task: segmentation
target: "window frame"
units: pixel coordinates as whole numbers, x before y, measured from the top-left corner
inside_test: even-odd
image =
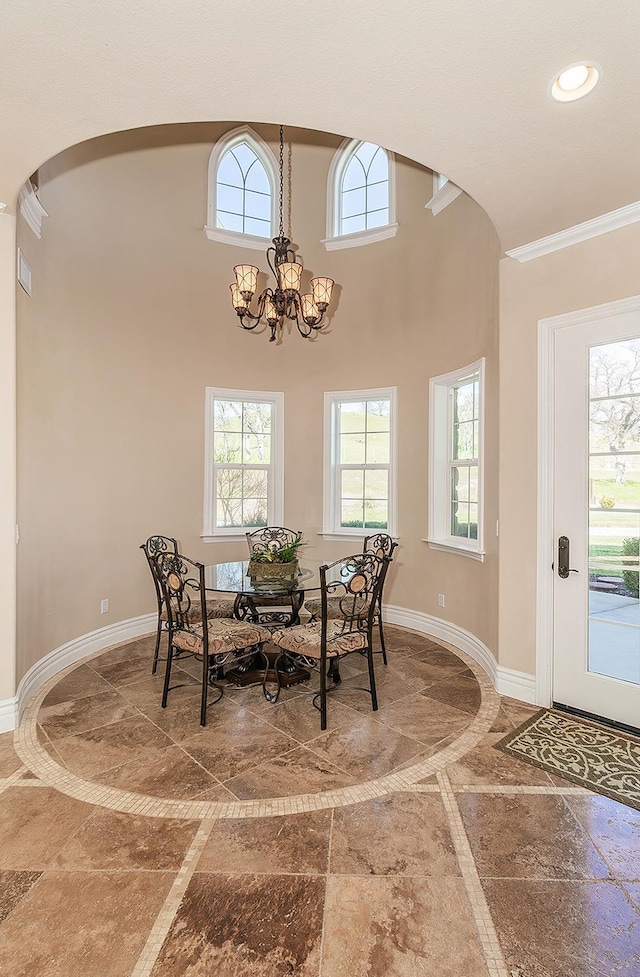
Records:
[[[271,461],[269,465],[267,519],[267,525],[282,525],[284,518],[284,393],[271,391],[253,391],[207,386],[205,390],[204,495],[203,530],[201,537],[204,542],[235,541],[245,540],[246,532],[257,527],[216,527],[215,522],[216,511],[215,478],[217,466],[213,459],[214,431],[214,408],[216,400],[228,400],[240,402],[263,402],[272,404]]]
[[[380,146],[386,154],[388,163],[389,222],[385,225],[348,234],[340,234],[341,202],[341,186],[346,168],[352,157],[360,146],[369,140],[346,138],[334,155],[329,171],[327,187],[327,221],[326,238],[323,242],[327,251],[361,246],[387,239],[396,235],[398,228],[396,214],[395,155],[390,151]]]
[[[375,532],[385,531],[392,537],[397,538],[397,387],[392,387],[357,390],[324,392],[324,435],[323,536],[327,539],[342,540],[348,538],[361,540]],[[388,399],[390,403],[390,450],[388,466],[375,466],[365,465],[359,466],[364,470],[374,467],[388,467],[388,525],[386,530],[367,528],[357,529],[353,527],[343,528],[339,527],[339,496],[338,473],[340,469],[337,459],[337,406],[344,403]]]
[[[275,156],[270,147],[257,134],[251,127],[244,125],[227,132],[216,142],[211,151],[208,164],[207,207],[207,222],[204,227],[206,237],[210,240],[265,252],[274,236],[277,223],[277,209],[278,203],[276,190],[278,183],[278,164]],[[217,205],[217,174],[219,163],[226,152],[245,142],[256,155],[265,168],[271,191],[271,232],[269,237],[262,237],[237,231],[223,229],[216,226]]]
[[[427,542],[430,548],[463,555],[480,561],[484,561],[484,427],[485,383],[485,358],[483,357],[469,365],[446,374],[430,378],[429,383],[429,466],[428,479],[429,493]],[[477,539],[453,536],[451,532],[451,472],[455,462],[452,456],[453,434],[453,417],[452,404],[454,388],[477,377],[478,381],[478,508]]]

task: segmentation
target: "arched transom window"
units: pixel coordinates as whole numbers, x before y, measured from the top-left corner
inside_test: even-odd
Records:
[[[216,184],[216,227],[267,238],[271,238],[271,189],[266,169],[254,151],[245,141],[225,151],[218,165]]]
[[[205,229],[210,239],[231,243],[239,243],[239,235],[243,238],[242,242],[245,246],[264,248],[264,241],[274,237],[274,195],[277,164],[270,149],[247,125],[226,134],[212,149],[209,163],[208,220]]]
[[[389,163],[387,154],[383,148],[369,142],[362,142],[355,148],[343,170],[339,193],[339,223],[338,234],[343,235],[389,225]]]

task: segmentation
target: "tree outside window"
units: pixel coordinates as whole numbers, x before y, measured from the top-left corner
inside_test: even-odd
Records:
[[[282,395],[207,388],[207,479],[205,505],[205,535],[231,535],[268,525],[282,517]]]

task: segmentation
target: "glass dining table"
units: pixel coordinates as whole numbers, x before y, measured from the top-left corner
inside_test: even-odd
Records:
[[[257,579],[249,575],[249,560],[229,561],[205,566],[205,585],[208,590],[235,595],[234,614],[236,618],[257,623],[269,629],[290,627],[300,623],[299,615],[307,593],[321,590],[320,568],[326,561],[305,559],[300,561],[295,579]],[[240,686],[262,682],[264,678],[264,659],[259,655],[225,674],[225,678]],[[309,673],[283,656],[278,666],[280,684],[286,687],[309,679]],[[267,649],[265,653],[270,662],[280,653],[271,653]],[[272,667],[267,674],[267,681],[276,680]]]
[[[212,564],[205,567],[205,584],[207,589],[224,593],[235,594],[235,616],[239,619],[248,619],[267,627],[288,627],[300,623],[299,614],[307,592],[320,590],[320,568],[326,561],[304,559],[299,565],[294,580],[275,577],[257,579],[249,575],[249,559]]]

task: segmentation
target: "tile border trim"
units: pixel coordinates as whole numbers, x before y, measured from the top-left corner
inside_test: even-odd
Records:
[[[471,723],[459,737],[438,753],[411,766],[353,786],[315,793],[252,800],[218,801],[171,799],[139,794],[84,780],[59,765],[38,741],[37,718],[42,701],[59,680],[75,666],[75,662],[43,683],[25,706],[21,722],[14,736],[14,747],[19,757],[32,773],[46,784],[75,799],[112,810],[149,817],[197,820],[273,817],[345,806],[381,797],[394,792],[410,790],[415,783],[440,772],[474,748],[491,728],[499,712],[500,700],[483,669],[463,650],[447,642],[442,643],[460,657],[475,675],[481,690],[481,705]]]

